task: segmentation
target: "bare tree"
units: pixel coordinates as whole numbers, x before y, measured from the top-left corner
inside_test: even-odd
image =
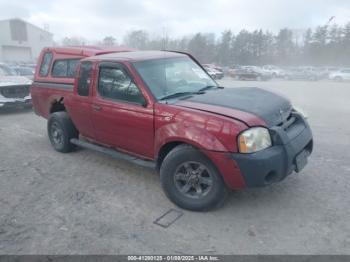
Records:
[[[104,46],[111,47],[115,46],[116,44],[116,39],[112,36],[106,36],[103,40],[103,42],[102,42]]]

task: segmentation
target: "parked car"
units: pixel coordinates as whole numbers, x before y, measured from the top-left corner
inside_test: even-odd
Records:
[[[30,67],[18,66],[14,66],[16,67],[12,67],[12,68],[17,74],[18,75],[26,77],[32,80],[34,76],[35,69],[34,69]]]
[[[264,80],[264,81],[268,80],[272,78],[272,74],[258,67],[254,66],[243,66],[239,68],[231,71],[230,70],[230,75],[235,78],[239,80],[254,80],[259,81]]]
[[[320,76],[320,79],[329,79],[330,74],[334,72],[339,71],[339,68],[337,67],[333,67],[323,66],[321,67],[317,67],[316,69],[318,72]]]
[[[31,105],[30,84],[31,86],[32,81],[25,77],[18,76],[16,72],[8,66],[6,64],[0,63],[0,108],[17,107],[30,107]]]
[[[216,73],[216,79],[222,79],[224,76],[225,75],[224,70],[223,68],[214,64],[203,64],[203,67],[206,69],[213,69]]]
[[[329,78],[330,80],[341,81],[346,80],[350,80],[350,69],[341,69],[341,70],[330,73]]]
[[[219,73],[215,70],[210,68],[205,68],[204,66],[204,68],[209,75],[214,79],[218,78],[217,77],[217,73]]]
[[[302,80],[317,81],[317,80],[321,79],[321,77],[319,73],[316,70],[308,68],[302,67],[298,67],[294,68],[290,68],[285,74],[285,79],[290,80]]]
[[[222,79],[224,77],[224,73],[222,69],[216,66],[215,66],[208,64],[204,64],[203,66],[204,68],[209,74],[213,79]]]
[[[79,61],[76,73],[57,77],[54,73],[56,63],[70,60],[75,49],[45,48],[39,58],[39,64],[31,90],[35,112],[48,120],[48,136],[54,149],[64,153],[72,151],[76,145],[99,151],[124,160],[159,170],[162,187],[169,199],[182,208],[193,210],[205,210],[215,207],[223,201],[227,188],[240,189],[248,187],[265,186],[282,180],[294,171],[300,172],[306,164],[313,147],[311,130],[304,116],[293,108],[289,100],[274,93],[257,88],[222,88],[203,70],[199,63],[190,54],[161,51],[138,51],[101,54],[96,51],[82,49],[80,53],[95,55]]]
[[[285,76],[285,71],[282,69],[276,66],[272,65],[266,65],[262,67],[262,69],[268,72],[272,75],[273,78],[284,78]]]

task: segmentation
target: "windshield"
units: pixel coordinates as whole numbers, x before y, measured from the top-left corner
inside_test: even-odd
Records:
[[[17,75],[15,71],[9,67],[5,65],[0,65],[0,76],[13,76]]]
[[[18,71],[20,75],[33,75],[34,73],[34,69],[29,68],[25,67],[20,67],[22,68],[18,68],[17,71]]]
[[[195,93],[208,86],[217,86],[216,82],[212,80],[202,68],[191,59],[187,57],[183,57],[179,58],[168,58],[136,62],[132,63],[155,97],[158,99],[177,93]]]

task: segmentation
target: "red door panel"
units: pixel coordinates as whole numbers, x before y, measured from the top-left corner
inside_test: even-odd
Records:
[[[154,135],[153,116],[153,109],[145,108],[142,106],[113,101],[108,101],[101,98],[94,98],[93,107],[92,118],[96,136],[96,140],[104,144],[110,145],[135,154],[149,158],[153,158]]]
[[[92,119],[96,140],[100,143],[112,146],[130,153],[152,159],[154,158],[154,122],[153,105],[145,103],[144,97],[127,68],[118,63],[101,63],[97,74],[92,103]]]

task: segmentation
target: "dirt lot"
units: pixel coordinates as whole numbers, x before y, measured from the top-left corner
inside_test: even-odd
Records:
[[[308,165],[302,173],[292,175],[281,183],[264,188],[231,193],[224,207],[215,211],[204,213],[191,212],[182,210],[183,214],[177,221],[166,229],[152,223],[171,208],[182,211],[168,200],[163,193],[156,173],[88,150],[78,150],[70,154],[59,154],[50,147],[46,132],[46,121],[38,117],[31,111],[0,112],[0,254],[148,254],[181,253],[223,254],[350,254],[350,121],[350,83],[268,81],[264,82],[239,82],[226,79],[221,81],[226,87],[243,86],[258,86],[279,92],[291,98],[294,104],[307,110],[314,135],[315,149]]]

